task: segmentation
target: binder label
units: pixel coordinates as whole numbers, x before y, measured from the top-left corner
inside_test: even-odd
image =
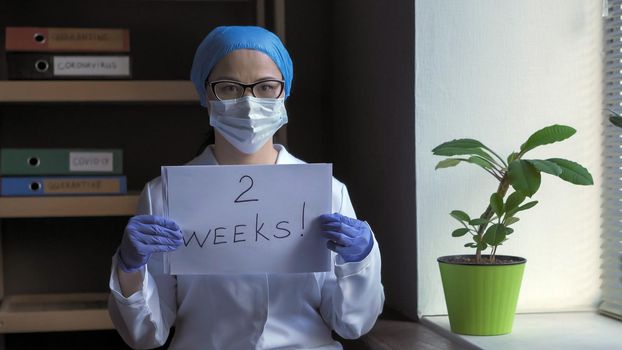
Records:
[[[44,190],[46,194],[85,193],[120,193],[120,183],[118,179],[46,179],[44,182]]]
[[[119,50],[124,48],[124,37],[125,31],[117,29],[100,29],[78,28],[49,28],[48,32],[50,41],[50,47],[57,50],[62,49],[73,49],[77,46],[91,46],[100,50],[110,49],[111,50]]]
[[[113,152],[69,152],[70,167],[70,171],[84,171],[89,172],[93,171],[102,172],[113,172]]]
[[[37,52],[41,51],[54,52],[130,52],[130,34],[129,29],[117,28],[74,28],[26,27],[5,27],[5,45],[6,51],[25,52]]]
[[[59,76],[130,76],[130,67],[129,56],[54,56],[54,75]]]

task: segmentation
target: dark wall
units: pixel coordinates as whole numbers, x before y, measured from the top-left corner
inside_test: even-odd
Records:
[[[293,152],[308,161],[334,162],[334,175],[347,184],[357,215],[370,223],[379,242],[383,259],[383,280],[387,300],[386,305],[412,318],[416,318],[417,308],[415,171],[414,68],[415,25],[414,1],[341,0],[305,2],[287,1],[287,45],[292,53],[295,66],[295,80],[288,110],[290,114],[289,145]]]
[[[333,132],[331,123],[332,117],[332,92],[333,88],[332,61],[332,5],[330,1],[287,1],[286,6],[286,44],[294,65],[294,78],[290,97],[287,102],[289,121],[287,127],[289,149],[307,162],[326,162],[331,160],[332,138]]]

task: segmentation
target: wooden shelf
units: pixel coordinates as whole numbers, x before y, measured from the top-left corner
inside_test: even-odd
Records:
[[[71,81],[0,81],[0,103],[45,102],[182,102],[195,103],[199,100],[191,81]]]
[[[106,216],[129,216],[134,215],[136,209],[139,196],[138,194],[131,194],[127,195],[91,196],[26,197],[0,197],[0,218],[67,217]]]
[[[89,330],[114,329],[107,311],[107,305],[108,293],[73,293],[71,294],[48,294],[12,295],[5,297],[0,308],[0,333],[39,332]]]

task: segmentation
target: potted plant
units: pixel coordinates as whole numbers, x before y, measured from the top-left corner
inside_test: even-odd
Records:
[[[521,145],[519,150],[503,158],[479,141],[472,139],[458,139],[443,143],[432,150],[434,155],[448,157],[436,164],[436,169],[453,167],[461,163],[469,163],[477,166],[498,181],[497,189],[490,195],[486,210],[478,217],[473,218],[462,210],[454,210],[449,214],[461,225],[451,233],[453,237],[470,237],[465,247],[475,249],[475,254],[444,256],[438,259],[451,328],[454,333],[474,335],[495,335],[511,333],[526,258],[513,256],[497,255],[497,250],[514,232],[511,226],[519,220],[517,214],[535,206],[538,202],[530,199],[539,189],[541,182],[541,173],[553,175],[573,184],[582,185],[593,185],[593,179],[587,169],[575,162],[560,158],[538,159],[524,159],[525,154],[537,147],[565,140],[576,133],[576,129],[563,125],[551,125],[534,133]],[[483,254],[488,248],[489,254]]]

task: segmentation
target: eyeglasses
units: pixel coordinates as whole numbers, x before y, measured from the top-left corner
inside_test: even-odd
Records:
[[[278,98],[282,93],[284,86],[284,81],[278,80],[263,80],[250,84],[246,84],[235,81],[225,80],[220,80],[218,81],[213,81],[208,83],[210,86],[215,96],[220,100],[226,100],[239,98],[243,96],[247,88],[250,88],[253,96],[259,98]]]

